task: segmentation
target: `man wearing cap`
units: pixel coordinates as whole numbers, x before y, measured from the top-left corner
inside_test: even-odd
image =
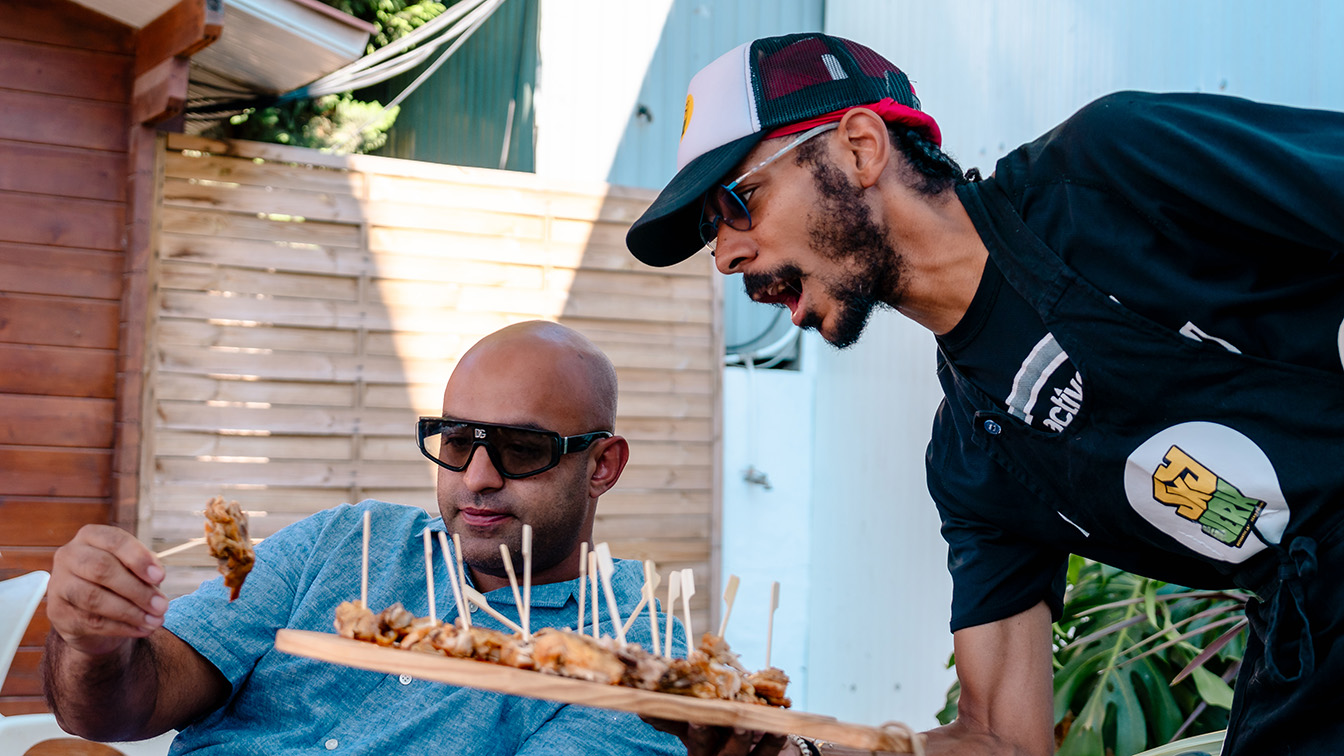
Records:
[[[927,454],[928,486],[941,514],[954,587],[951,619],[961,692],[957,722],[930,732],[930,752],[1047,754],[1053,752],[1050,624],[1061,609],[1070,552],[1179,585],[1250,589],[1250,633],[1223,754],[1332,754],[1344,737],[1336,706],[1344,697],[1344,598],[1338,576],[1344,547],[1344,197],[1344,114],[1265,105],[1220,95],[1122,93],[1102,97],[1044,136],[1002,157],[990,179],[960,169],[940,148],[941,134],[899,69],[861,44],[819,34],[797,34],[744,44],[705,67],[690,83],[677,174],[626,237],[634,256],[655,267],[675,264],[708,245],[722,274],[740,273],[752,299],[790,308],[793,322],[844,348],[857,341],[873,308],[889,306],[935,333],[943,392]]]

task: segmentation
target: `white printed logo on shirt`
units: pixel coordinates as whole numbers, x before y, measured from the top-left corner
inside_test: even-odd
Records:
[[[1256,532],[1272,543],[1279,543],[1291,515],[1272,464],[1262,450],[1246,436],[1224,425],[1206,422],[1188,422],[1164,429],[1147,440],[1129,455],[1124,474],[1125,491],[1130,504],[1140,516],[1193,551],[1224,562],[1241,563],[1266,547]]]
[[[1341,365],[1344,366],[1344,320],[1341,324],[1338,337],[1338,343],[1341,360]]]

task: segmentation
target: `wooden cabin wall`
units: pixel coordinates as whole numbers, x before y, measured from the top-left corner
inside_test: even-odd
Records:
[[[119,329],[127,220],[128,124],[134,38],[132,30],[74,4],[61,1],[35,3],[0,1],[0,254],[0,580],[50,567],[52,553],[87,522],[112,522],[113,461],[116,432]],[[26,633],[0,695],[0,715],[45,711],[36,667],[47,626],[44,604]]]

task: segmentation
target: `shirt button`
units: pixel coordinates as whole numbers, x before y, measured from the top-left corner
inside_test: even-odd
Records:
[[[469,612],[472,613],[476,613],[478,609],[478,606],[474,604],[471,604],[469,608]]]
[[[409,685],[413,678],[409,675],[403,674],[398,677],[400,684],[405,685]]]
[[[1002,431],[1001,426],[996,422],[992,420],[985,420],[983,426],[986,431],[991,435],[999,435]]]
[[[325,741],[324,745],[327,750],[334,750],[338,747],[339,743],[337,739],[332,738]]]

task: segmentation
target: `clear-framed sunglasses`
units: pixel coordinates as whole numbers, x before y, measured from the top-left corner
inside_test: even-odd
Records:
[[[564,455],[588,449],[594,442],[614,435],[607,430],[565,437],[553,431],[524,427],[478,422],[442,417],[419,417],[416,428],[417,444],[424,455],[440,466],[455,472],[465,471],[478,447],[484,448],[495,468],[502,477],[510,479],[525,478],[548,470],[557,465]]]
[[[810,139],[822,133],[838,128],[838,121],[817,126],[801,133],[782,148],[729,183],[716,185],[706,193],[699,226],[702,242],[713,252],[716,246],[719,227],[721,223],[739,231],[746,231],[752,228],[752,219],[744,198],[735,191],[743,181]]]

